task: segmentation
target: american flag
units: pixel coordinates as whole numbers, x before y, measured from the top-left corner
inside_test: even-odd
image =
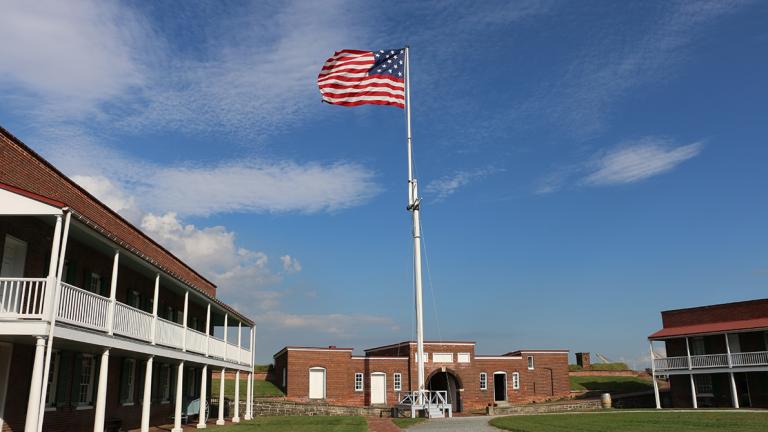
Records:
[[[392,105],[404,108],[405,104],[405,48],[374,51],[346,50],[338,51],[325,62],[318,77],[318,85],[324,101],[331,104],[350,106],[367,104]]]

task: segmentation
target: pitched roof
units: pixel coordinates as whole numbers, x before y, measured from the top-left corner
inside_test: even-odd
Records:
[[[750,330],[768,328],[768,317],[758,318],[740,320],[726,321],[664,328],[650,335],[648,339],[658,339],[692,335],[703,334]]]

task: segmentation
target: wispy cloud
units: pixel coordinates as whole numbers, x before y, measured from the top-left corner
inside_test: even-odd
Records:
[[[373,328],[390,331],[398,331],[400,327],[392,318],[376,315],[354,314],[298,314],[272,313],[259,317],[258,321],[268,321],[277,328],[288,329],[297,329],[319,331],[326,334],[341,337],[348,337],[361,334]]]
[[[611,149],[599,152],[585,162],[558,169],[541,179],[535,189],[535,193],[542,194],[552,193],[564,188],[583,186],[605,186],[637,182],[670,171],[682,163],[700,154],[703,148],[703,143],[697,142],[685,145],[677,145],[669,139],[656,137],[646,137],[638,140],[626,142]]]
[[[677,147],[673,147],[670,143],[655,138],[647,138],[638,142],[629,143],[611,151],[600,157],[593,164],[593,171],[583,179],[584,184],[596,186],[636,182],[669,171],[681,163],[696,156],[701,152],[703,145],[699,142]]]
[[[468,171],[459,171],[453,174],[442,177],[431,182],[426,186],[425,191],[426,195],[434,194],[434,201],[441,201],[466,186],[473,182],[478,181],[488,176],[503,171],[500,169],[489,167]]]

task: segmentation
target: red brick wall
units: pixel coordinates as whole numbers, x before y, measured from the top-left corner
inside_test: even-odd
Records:
[[[118,240],[132,246],[156,262],[170,273],[174,274],[191,285],[215,297],[216,287],[152,240],[124,219],[101,203],[13,137],[0,127],[0,164],[3,168],[0,172],[0,182],[44,196],[64,203],[77,212],[115,236]]]
[[[434,374],[446,370],[458,380],[464,411],[481,409],[494,402],[493,373],[499,371],[507,372],[507,400],[512,403],[521,403],[568,397],[570,393],[567,353],[539,353],[531,354],[534,358],[534,370],[528,370],[526,354],[521,358],[508,357],[503,359],[475,358],[473,346],[428,345],[424,350],[430,354],[430,360],[425,366],[426,381]],[[326,367],[327,392],[325,397],[329,403],[361,406],[370,404],[370,375],[374,372],[386,372],[387,404],[395,404],[396,394],[393,388],[393,373],[402,372],[402,390],[418,389],[416,363],[411,352],[406,359],[352,358],[350,351],[317,350],[309,351],[290,350],[275,358],[274,374],[269,379],[280,387],[283,367],[288,369],[286,396],[293,400],[308,400],[309,367]],[[434,352],[444,353],[454,352],[454,363],[433,363]],[[354,392],[354,376],[356,372],[364,373],[364,392]],[[458,363],[456,357],[458,352],[471,352],[471,363]],[[480,390],[480,372],[488,373],[488,390]],[[512,389],[512,375],[515,371],[520,374],[520,389]],[[379,357],[392,352],[393,348],[373,351]],[[402,349],[395,350],[397,354],[403,355]]]

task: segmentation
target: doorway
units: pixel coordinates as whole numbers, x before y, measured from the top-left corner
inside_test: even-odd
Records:
[[[445,401],[451,404],[453,412],[461,412],[462,408],[460,388],[461,390],[461,384],[457,377],[452,373],[448,371],[437,371],[428,379],[427,388],[431,391],[445,391],[447,400]]]
[[[10,235],[6,235],[4,244],[2,260],[0,266],[0,277],[19,278],[24,277],[24,271],[26,262],[27,248],[27,242],[14,237]]]
[[[326,395],[326,371],[324,368],[316,367],[314,368],[310,368],[309,373],[309,399],[325,399]]]
[[[370,381],[370,405],[382,404],[386,404],[386,373],[376,372],[371,374]]]
[[[507,376],[506,372],[494,372],[494,402],[500,402],[507,401]]]

